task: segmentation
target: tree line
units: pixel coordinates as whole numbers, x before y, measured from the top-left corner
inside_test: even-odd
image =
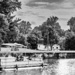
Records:
[[[69,29],[65,31],[62,29],[61,28],[61,27],[58,21],[59,19],[59,18],[55,16],[50,16],[52,17],[47,18],[47,20],[40,25],[35,27],[33,30],[31,27],[31,23],[20,19],[21,18],[15,18],[17,19],[13,20],[15,17],[15,15],[12,16],[11,14],[12,14],[16,11],[20,9],[21,9],[21,2],[18,0],[1,0],[0,3],[0,47],[2,43],[15,43],[15,42],[23,44],[28,46],[33,49],[36,49],[37,48],[37,44],[40,43],[44,44],[45,45],[50,45],[51,47],[55,44],[59,44],[61,47],[61,49],[70,50],[74,50],[75,48],[74,46],[75,42],[75,17],[72,17],[67,23],[67,24],[70,28]]]
[[[12,16],[11,14],[12,14],[16,11],[18,10],[16,9],[21,9],[21,2],[20,2],[17,0],[1,0],[0,3],[0,45],[3,43],[12,43],[17,42],[25,45],[25,34],[28,34],[30,31],[31,30],[31,26],[30,22],[25,21],[21,21],[21,19],[17,18],[14,20],[13,20],[15,17],[15,15]]]
[[[47,19],[46,21],[41,24],[43,25],[36,26],[32,31],[32,35],[33,35],[37,36],[35,37],[39,39],[37,40],[43,39],[43,43],[41,43],[47,46],[48,45],[52,46],[51,47],[51,49],[53,45],[56,44],[60,45],[62,51],[63,50],[75,50],[75,45],[74,47],[75,43],[75,17],[72,17],[67,23],[67,25],[70,27],[68,28],[70,29],[66,30],[61,29],[61,27],[59,23],[58,22],[59,18],[55,16],[52,16],[48,18]],[[31,35],[30,38],[32,38]]]

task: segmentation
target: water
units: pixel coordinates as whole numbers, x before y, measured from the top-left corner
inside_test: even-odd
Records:
[[[44,67],[41,69],[25,70],[17,71],[9,71],[0,73],[0,75],[75,75],[75,59],[65,59],[55,60],[51,59],[50,61],[49,59],[49,65]],[[45,61],[47,61],[46,59]]]

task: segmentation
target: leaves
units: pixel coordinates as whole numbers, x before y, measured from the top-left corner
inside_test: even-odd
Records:
[[[2,0],[0,3],[0,13],[2,13],[6,15],[10,13],[14,13],[12,12],[16,11],[17,8],[21,8],[21,2],[20,2],[17,0],[13,1],[15,0]]]
[[[70,31],[71,29],[74,33],[75,31],[75,17],[73,17],[67,22],[67,25],[71,26],[70,27]]]
[[[29,33],[31,30],[31,24],[30,23],[25,21],[21,21],[19,24],[18,29],[19,27],[20,33],[24,34],[24,35]]]
[[[65,50],[75,50],[75,36],[74,36],[70,38],[67,38],[65,41]]]

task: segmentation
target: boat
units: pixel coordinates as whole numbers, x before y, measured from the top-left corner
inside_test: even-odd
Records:
[[[32,68],[35,67],[35,68],[40,67],[43,64],[43,60],[42,57],[40,57],[38,56],[38,57],[31,57],[31,60],[29,56],[27,56],[25,53],[22,52],[22,53],[12,53],[12,47],[15,47],[15,45],[13,44],[10,45],[10,44],[4,44],[2,45],[2,48],[0,48],[4,50],[4,53],[0,53],[0,64],[3,70],[15,70],[15,69],[21,69],[22,68],[24,69],[24,68],[31,68],[32,67]],[[20,48],[18,48],[18,52],[20,50]],[[25,49],[24,48],[21,48],[22,49],[25,51]],[[8,48],[9,46],[10,48]],[[16,51],[15,49],[14,51]],[[8,53],[6,51],[8,51]],[[19,44],[20,45],[20,44]],[[19,47],[20,47],[20,46]],[[4,47],[5,47],[5,48]],[[2,51],[2,50],[1,50]],[[21,52],[21,51],[20,52]]]
[[[4,68],[3,71],[17,71],[26,70],[37,69],[42,69],[42,67],[40,66],[38,67],[20,67],[22,68],[19,67],[18,69],[14,68]],[[1,70],[1,72],[2,72],[2,71]]]
[[[35,57],[35,60],[34,58],[30,60],[26,58],[25,57],[23,61],[16,61],[16,58],[11,56],[7,56],[9,57],[2,57],[0,58],[1,62],[0,61],[1,65],[1,66],[4,70],[9,69],[15,69],[22,68],[26,68],[30,67],[28,68],[35,67],[40,67],[43,63],[43,61],[38,58],[38,61]],[[26,60],[25,61],[25,59],[26,59]]]

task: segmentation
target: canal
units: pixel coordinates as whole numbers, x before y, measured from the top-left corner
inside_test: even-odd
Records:
[[[14,71],[9,71],[0,73],[0,75],[75,75],[75,59],[58,59],[60,60],[53,59],[48,60],[50,61],[46,60],[44,61],[49,64],[48,66],[45,66],[41,69],[42,68],[38,69],[28,70]],[[49,62],[47,62],[47,61],[48,61]]]

